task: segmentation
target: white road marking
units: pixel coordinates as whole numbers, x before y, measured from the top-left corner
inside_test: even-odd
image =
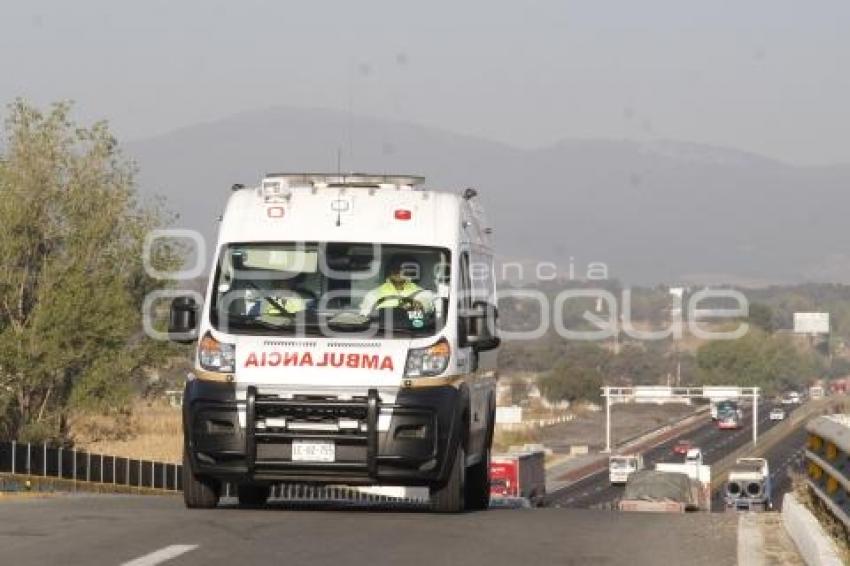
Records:
[[[755,516],[750,513],[743,513],[739,516],[737,535],[737,563],[749,566],[760,566],[766,563],[763,548],[764,541]]]
[[[122,564],[122,566],[155,566],[198,548],[198,545],[170,545]]]

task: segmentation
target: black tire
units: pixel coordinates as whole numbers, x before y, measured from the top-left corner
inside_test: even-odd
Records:
[[[470,510],[484,510],[489,508],[490,500],[490,448],[488,445],[480,462],[468,468],[466,473],[465,496],[466,508]]]
[[[247,484],[240,484],[237,488],[237,498],[240,506],[245,506],[256,507],[265,505],[270,495],[271,489],[269,485]]]
[[[187,452],[184,447],[183,463],[182,466],[182,482],[184,503],[187,508],[194,509],[209,509],[217,507],[220,497],[220,484],[214,479],[209,477],[196,475],[192,471],[189,457]]]
[[[454,460],[446,482],[442,485],[438,487],[432,487],[430,491],[430,497],[431,509],[436,512],[443,513],[459,513],[465,510],[465,487],[466,477],[465,454],[463,446],[459,443],[454,456]]]

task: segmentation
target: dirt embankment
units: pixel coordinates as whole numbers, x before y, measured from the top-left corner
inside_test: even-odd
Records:
[[[664,405],[631,403],[613,406],[611,411],[612,443],[615,445],[641,434],[678,420],[693,412],[698,407],[679,404],[668,404]],[[568,452],[571,445],[588,445],[591,451],[602,449],[605,444],[605,408],[599,411],[584,410],[577,412],[574,420],[542,429],[540,433],[540,441],[557,452]]]

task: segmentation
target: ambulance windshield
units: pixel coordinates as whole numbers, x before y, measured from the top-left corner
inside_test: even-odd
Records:
[[[431,336],[444,325],[449,302],[450,276],[450,258],[448,250],[430,247],[364,243],[315,243],[263,243],[231,244],[222,249],[216,271],[210,315],[212,324],[223,332],[253,334],[318,335],[332,336],[356,333],[384,337]]]

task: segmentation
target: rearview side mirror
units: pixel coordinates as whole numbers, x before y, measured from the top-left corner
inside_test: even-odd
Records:
[[[464,335],[462,341],[463,345],[470,346],[477,352],[489,351],[498,348],[502,341],[497,334],[496,324],[498,317],[498,310],[496,306],[483,301],[475,301],[470,309],[461,314],[463,322]]]
[[[198,331],[197,327],[198,319],[197,321],[198,306],[194,298],[190,296],[183,296],[174,298],[170,307],[168,330],[169,341],[186,344],[194,342],[197,338]]]

